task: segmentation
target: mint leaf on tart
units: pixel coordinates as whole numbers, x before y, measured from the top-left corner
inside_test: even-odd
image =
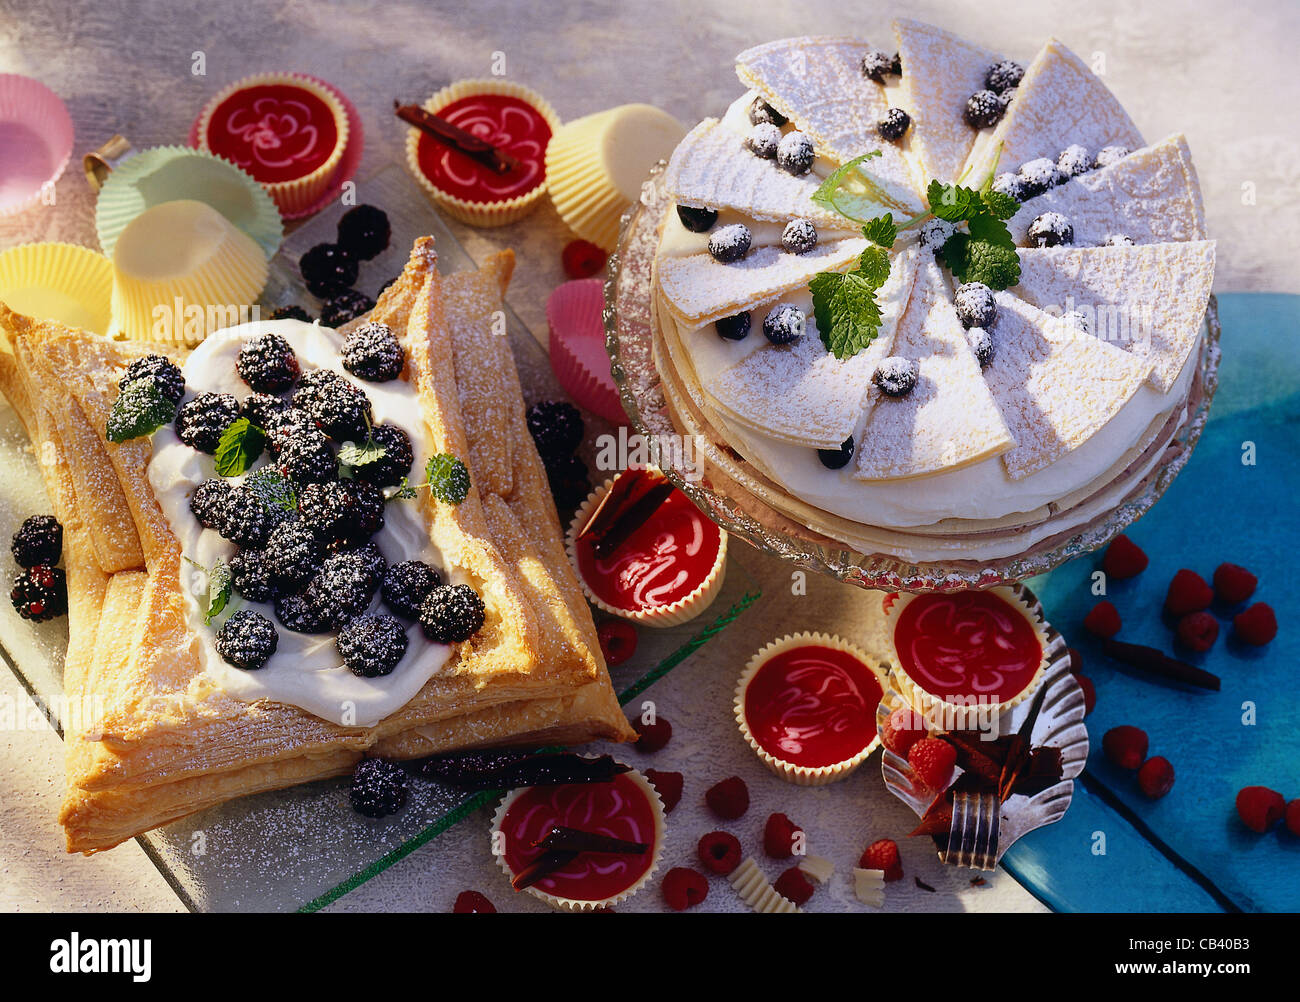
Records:
[[[862,166],[866,161],[882,155],[881,150],[873,150],[846,163],[834,170],[822,183],[811,199],[820,206],[859,223],[868,222],[875,210],[889,201],[882,188]]]
[[[261,454],[266,443],[266,436],[263,430],[250,422],[248,418],[240,417],[231,423],[221,434],[215,456],[215,471],[223,477],[234,477],[246,472]]]
[[[1004,193],[990,190],[981,193],[981,199],[989,214],[999,220],[1008,220],[1019,211],[1020,203],[1014,198]]]
[[[968,221],[969,233],[959,232],[952,235],[940,251],[943,262],[961,283],[980,282],[995,290],[1002,290],[1018,284],[1020,273],[1020,263],[1014,243],[1004,221],[982,212]]]
[[[351,442],[344,443],[338,450],[338,459],[341,465],[351,468],[364,466],[382,459],[386,454],[387,450],[385,446],[369,438],[361,445]]]
[[[973,213],[983,210],[979,191],[953,184],[945,184],[933,179],[927,188],[927,197],[931,213],[937,217],[954,223],[969,219]]]
[[[887,250],[891,249],[896,241],[898,233],[898,229],[893,220],[892,213],[887,212],[883,215],[869,220],[863,227],[863,235],[875,244]]]
[[[464,501],[468,494],[470,483],[469,473],[463,462],[453,455],[444,453],[432,456],[426,466],[427,483],[434,497],[445,503],[458,505]]]
[[[835,273],[818,273],[810,282],[816,320],[821,339],[828,351],[838,359],[845,360],[866,349],[878,335],[882,317],[876,293],[888,278],[890,269],[889,257],[883,248],[872,246],[862,253],[858,268],[845,274]]]
[[[259,501],[268,509],[296,510],[298,506],[296,491],[292,482],[273,466],[265,465],[250,473],[244,482],[244,487],[252,491]]]
[[[106,437],[111,442],[120,443],[136,438],[149,436],[160,427],[175,419],[178,407],[166,394],[160,380],[154,376],[145,376],[127,381],[121,388],[112,406],[106,425]]]
[[[219,558],[208,572],[208,584],[207,609],[205,615],[205,625],[210,625],[215,618],[225,609],[232,595],[232,577],[229,565],[225,560]]]
[[[385,502],[397,500],[408,500],[417,497],[417,489],[410,485],[407,478],[403,477],[393,492],[385,497]]]

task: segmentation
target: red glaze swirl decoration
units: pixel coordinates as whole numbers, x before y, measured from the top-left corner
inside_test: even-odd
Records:
[[[706,518],[682,492],[674,489],[646,523],[637,528],[615,552],[604,558],[597,558],[590,539],[577,539],[575,543],[576,556],[582,576],[593,593],[611,607],[634,612],[663,607],[687,597],[704,582],[716,564],[721,546],[721,533],[716,524]]]
[[[259,84],[237,90],[213,111],[207,128],[206,143],[211,152],[235,164],[263,183],[278,183],[308,176],[322,166],[334,153],[338,140],[338,127],[331,109],[320,97],[306,89],[288,84]]]
[[[480,162],[426,134],[419,135],[417,159],[421,171],[440,191],[469,202],[503,202],[526,194],[545,181],[545,154],[552,133],[550,125],[540,112],[527,102],[511,95],[483,94],[459,99],[438,110],[438,116],[518,159],[521,164],[504,175],[497,174]]]
[[[650,845],[646,852],[640,855],[583,853],[562,868],[537,881],[533,886],[553,896],[584,901],[600,901],[614,897],[631,887],[650,869],[654,858],[657,814],[645,791],[625,773],[608,782],[532,787],[519,794],[507,809],[499,830],[504,834],[504,861],[512,873],[518,874],[545,853],[531,844],[545,837],[555,825]]]
[[[748,730],[763,749],[780,761],[816,769],[850,760],[868,747],[876,736],[876,710],[883,692],[876,675],[851,652],[816,644],[782,650],[764,661],[745,688],[743,706]]]
[[[1038,635],[1024,614],[995,593],[988,591],[968,591],[942,595],[922,595],[910,601],[900,613],[895,626],[894,641],[903,671],[923,690],[942,699],[957,696],[985,696],[996,702],[1008,701],[1026,689],[1039,669],[1043,653]]]

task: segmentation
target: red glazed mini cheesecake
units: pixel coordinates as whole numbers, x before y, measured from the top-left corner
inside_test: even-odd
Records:
[[[807,632],[788,636],[767,645],[750,660],[737,685],[734,712],[743,736],[769,769],[786,780],[801,785],[822,785],[849,776],[877,747],[876,713],[885,682],[884,674],[872,664],[863,650],[835,636]]]
[[[298,74],[263,74],[238,80],[221,91],[203,110],[196,130],[199,147],[238,166],[263,185],[284,214],[302,214],[321,198],[334,180],[350,138],[346,111],[335,93],[314,80]]]
[[[548,143],[561,122],[547,101],[527,88],[498,79],[460,81],[438,92],[422,104],[424,109],[478,138],[518,161],[518,166],[503,174],[416,127],[408,129],[407,165],[438,206],[454,218],[474,226],[499,226],[514,222],[533,210],[547,189],[545,159]]]
[[[893,648],[898,688],[916,710],[927,712],[934,708],[976,705],[1001,713],[1031,694],[1045,671],[1047,639],[1041,622],[1011,589],[997,588],[985,591],[962,591],[949,594],[899,595],[888,611],[888,634]]]
[[[556,828],[577,830],[585,834],[643,844],[646,851],[625,853],[579,852],[523,889],[554,907],[578,912],[613,905],[629,897],[647,883],[659,863],[666,828],[661,800],[649,782],[634,770],[605,782],[527,787],[510,792],[499,805],[492,824],[493,849],[499,864],[513,883],[547,854],[545,849],[535,845]]]
[[[590,601],[606,612],[649,626],[662,627],[682,624],[703,612],[723,588],[728,536],[657,470],[627,470],[592,492],[576,514],[567,534],[567,552]],[[603,550],[616,538],[618,544]]]

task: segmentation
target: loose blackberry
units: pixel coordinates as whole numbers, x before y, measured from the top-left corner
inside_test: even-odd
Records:
[[[996,176],[991,186],[991,190],[1012,198],[1019,202],[1023,202],[1028,197],[1018,176],[1012,172],[1005,172]]]
[[[1056,165],[1064,179],[1072,179],[1088,172],[1092,169],[1092,157],[1086,148],[1078,144],[1072,144],[1060,153],[1057,158]]]
[[[199,451],[209,454],[215,454],[221,436],[227,427],[239,417],[240,406],[238,401],[232,394],[216,392],[203,392],[180,407],[174,425],[177,434],[181,441]]]
[[[274,456],[278,456],[285,445],[293,438],[309,432],[314,432],[323,435],[306,411],[290,406],[282,411],[269,410],[266,415],[267,425],[263,426],[267,434],[267,450]]]
[[[288,440],[281,449],[276,461],[278,468],[283,475],[297,485],[329,483],[338,477],[338,460],[323,433],[313,427]]]
[[[339,246],[359,260],[370,260],[388,248],[391,237],[391,226],[385,211],[366,203],[351,209],[340,218],[337,229]]]
[[[42,622],[67,614],[66,576],[63,570],[46,565],[36,565],[19,574],[14,583],[10,596],[12,605],[22,618],[35,622]]]
[[[240,416],[247,418],[250,423],[267,432],[289,409],[289,403],[281,398],[269,393],[256,392],[246,396],[241,405]]]
[[[934,218],[922,224],[919,234],[919,242],[921,247],[936,252],[942,248],[955,231],[955,225],[950,221],[938,218]]]
[[[342,627],[336,640],[336,646],[345,664],[354,675],[365,678],[381,677],[391,673],[407,651],[408,641],[403,624],[394,617],[386,615],[363,615],[353,619]]]
[[[374,558],[378,547],[371,550],[358,550],[330,554],[306,589],[305,596],[309,604],[320,612],[327,625],[336,630],[353,617],[366,612],[382,579],[382,568],[376,573]]]
[[[873,381],[886,396],[895,398],[905,396],[915,387],[918,375],[918,368],[915,362],[900,356],[892,356],[883,360],[873,376]]]
[[[967,328],[966,333],[967,341],[981,368],[986,368],[993,358],[994,354],[994,344],[991,334],[987,329],[978,326]]]
[[[118,384],[120,389],[130,382],[141,378],[154,377],[163,393],[171,402],[179,405],[185,394],[185,382],[182,372],[174,362],[160,355],[148,355],[133,361],[126,369]]]
[[[26,518],[12,538],[11,551],[16,562],[23,568],[31,568],[38,565],[56,565],[61,555],[63,536],[62,526],[53,515],[35,515]]]
[[[1027,235],[1032,243],[1039,248],[1072,245],[1074,241],[1074,233],[1072,225],[1065,216],[1058,212],[1050,211],[1037,216],[1030,224],[1027,230]]]
[[[706,232],[713,226],[718,216],[717,210],[687,206],[678,204],[677,209],[677,215],[684,228],[692,232]]]
[[[225,509],[232,488],[228,481],[218,477],[205,480],[195,488],[189,502],[190,510],[197,520],[204,528],[220,530],[224,522]]]
[[[1129,155],[1130,151],[1125,147],[1117,145],[1112,145],[1102,148],[1096,155],[1093,162],[1094,168],[1103,168],[1111,165]]]
[[[972,128],[981,129],[992,127],[1003,117],[1006,107],[998,93],[988,89],[976,91],[968,98],[964,111],[965,120]]]
[[[763,159],[775,160],[781,139],[781,132],[778,127],[769,123],[760,123],[753,126],[745,141],[745,146],[756,156]]]
[[[785,134],[779,143],[776,160],[778,166],[792,175],[801,176],[809,172],[815,160],[815,149],[812,139],[805,133],[798,131]]]
[[[342,480],[325,483],[311,483],[303,487],[298,495],[299,514],[304,524],[331,549],[344,549],[360,545],[380,530],[384,523],[384,499],[381,491],[372,484],[353,480]]]
[[[241,549],[230,561],[229,566],[234,590],[250,602],[269,602],[274,598],[278,590],[266,551],[261,549]]]
[[[885,83],[885,77],[894,74],[894,60],[898,58],[880,50],[873,50],[866,53],[860,61],[860,68],[863,76],[881,84]]]
[[[304,634],[317,634],[327,632],[330,627],[324,612],[310,601],[305,594],[290,593],[277,596],[274,601],[275,616],[283,626],[293,632]]]
[[[362,760],[355,768],[349,793],[352,806],[356,812],[370,818],[381,818],[397,812],[405,805],[407,797],[407,786],[405,774],[400,766],[395,763],[380,759],[371,758]]]
[[[407,560],[389,566],[384,575],[381,587],[381,594],[388,607],[400,615],[410,619],[418,618],[420,605],[431,590],[442,583],[440,575],[430,565],[418,560]]]
[[[785,125],[788,120],[760,97],[756,96],[749,106],[748,115],[751,124],[767,123],[780,127]]]
[[[787,252],[795,254],[804,254],[814,249],[818,241],[818,236],[815,226],[811,220],[801,217],[790,220],[783,229],[782,236],[782,246]]]
[[[249,338],[240,348],[236,362],[236,368],[242,380],[255,391],[272,394],[284,392],[291,387],[300,375],[300,367],[296,355],[287,340],[278,334],[268,333]]]
[[[401,375],[405,362],[405,352],[388,326],[377,322],[369,322],[359,326],[348,335],[342,349],[342,363],[345,370],[359,378],[374,382],[391,381]]]
[[[899,108],[890,108],[877,123],[877,132],[880,137],[888,141],[896,141],[902,138],[910,126],[911,120],[907,112]]]
[[[474,635],[485,623],[485,607],[480,597],[468,585],[441,585],[431,590],[421,605],[419,615],[420,624],[427,638],[434,642],[447,644],[461,642]]]
[[[410,472],[414,457],[412,444],[406,433],[396,425],[380,424],[372,428],[370,441],[384,449],[382,458],[351,469],[353,477],[378,487],[395,486]]]
[[[838,449],[821,449],[817,451],[818,457],[823,466],[832,470],[838,470],[844,468],[851,460],[855,449],[854,439],[850,435]]]
[[[1018,86],[1023,78],[1025,68],[1012,60],[1004,60],[990,66],[986,74],[985,81],[986,87],[997,94],[1001,94]]]
[[[295,304],[279,307],[272,311],[269,319],[274,320],[290,319],[297,320],[308,323],[312,323],[312,318],[302,306]]]
[[[993,290],[988,286],[979,282],[968,282],[959,286],[954,296],[954,303],[959,319],[965,328],[975,327],[990,328],[996,317],[997,308]]]
[[[582,416],[575,406],[565,401],[544,401],[533,405],[528,411],[526,417],[527,426],[539,452],[543,458],[564,456],[573,453],[581,444],[585,430]]]
[[[325,300],[355,285],[359,272],[357,259],[345,249],[336,244],[322,243],[312,247],[299,260],[300,273],[308,290],[319,299]]]
[[[285,519],[274,527],[269,535],[266,547],[266,559],[268,570],[278,589],[285,592],[297,591],[311,580],[320,569],[326,556],[323,544],[299,516],[295,515]]]
[[[1022,164],[1017,172],[1026,198],[1036,197],[1067,180],[1054,161],[1045,157],[1040,157]]]
[[[723,226],[711,234],[708,243],[708,251],[713,258],[721,263],[730,263],[740,260],[749,250],[752,243],[752,234],[748,227],[743,224],[736,223]]]
[[[324,303],[321,312],[320,320],[323,325],[333,328],[339,327],[370,312],[375,306],[375,301],[361,292],[349,289],[335,294]]]
[[[715,328],[719,336],[724,340],[737,341],[743,340],[749,333],[751,328],[751,316],[749,310],[738,314],[721,318],[715,322]]]
[[[550,490],[557,507],[562,512],[574,509],[585,500],[591,490],[586,464],[576,455],[543,458]]]
[[[216,635],[215,644],[218,653],[228,664],[246,671],[258,670],[263,667],[278,647],[278,633],[269,619],[254,610],[243,609],[235,612],[228,618]]]
[[[338,442],[365,440],[372,405],[365,393],[346,379],[330,369],[316,369],[302,376],[293,396],[293,405],[307,414],[328,437]]]
[[[781,345],[793,343],[803,336],[806,328],[806,318],[802,311],[792,304],[779,304],[764,318],[763,333],[772,344]]]
[[[260,548],[266,545],[271,532],[280,521],[284,520],[288,513],[282,509],[275,511],[269,509],[258,495],[242,486],[232,487],[227,496],[217,529],[224,538],[243,548]]]

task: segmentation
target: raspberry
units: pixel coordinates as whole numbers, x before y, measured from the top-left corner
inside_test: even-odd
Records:
[[[405,352],[389,326],[373,321],[360,325],[347,336],[342,349],[342,363],[345,370],[361,379],[373,382],[384,382],[396,379],[401,373],[405,364]]]
[[[793,856],[796,839],[802,834],[802,830],[784,813],[772,813],[765,823],[763,838],[764,852],[773,859],[787,859]]]
[[[15,560],[21,567],[30,568],[39,565],[55,565],[61,557],[63,533],[62,526],[53,515],[34,515],[26,519],[12,538],[11,551]]]
[[[361,615],[343,625],[336,639],[336,646],[345,664],[354,675],[365,678],[375,678],[390,674],[401,660],[407,650],[408,640],[403,625],[395,617],[384,615]]]
[[[1081,674],[1076,674],[1075,678],[1083,694],[1084,702],[1085,717],[1091,714],[1096,704],[1096,698],[1095,687],[1092,681],[1088,676]]]
[[[357,260],[350,252],[336,244],[322,243],[314,246],[302,255],[299,261],[299,270],[305,285],[311,293],[321,299],[325,299],[356,284],[359,272]]]
[[[293,396],[293,406],[305,412],[327,436],[337,441],[365,441],[369,427],[371,404],[366,394],[352,383],[331,369],[317,369],[303,375]]]
[[[236,668],[251,671],[262,668],[278,646],[278,634],[273,625],[266,617],[253,610],[241,609],[231,615],[216,634],[215,647],[222,659]]]
[[[255,602],[267,602],[272,600],[277,592],[277,588],[266,551],[261,549],[242,549],[232,558],[229,563],[233,589],[247,600]]]
[[[18,575],[10,595],[11,603],[22,618],[35,622],[42,622],[67,614],[67,599],[66,576],[63,570],[45,565],[37,565]]]
[[[675,867],[666,873],[662,886],[662,893],[667,904],[675,911],[682,911],[704,901],[708,892],[708,884],[706,878],[695,870],[684,867]]]
[[[391,237],[391,225],[385,211],[368,204],[360,204],[351,209],[340,218],[337,228],[338,246],[359,260],[370,260],[388,248]]]
[[[1246,601],[1254,592],[1258,583],[1257,577],[1243,567],[1230,563],[1222,563],[1213,574],[1213,588],[1218,598],[1226,604],[1235,605]]]
[[[1150,799],[1158,799],[1164,796],[1171,790],[1175,780],[1174,769],[1168,759],[1162,756],[1155,756],[1143,763],[1137,774],[1138,784],[1143,793]]]
[[[385,603],[395,612],[409,619],[418,619],[420,605],[431,590],[442,583],[439,574],[426,563],[416,560],[408,560],[390,566],[384,576],[381,591]]]
[[[719,817],[725,820],[735,820],[744,815],[748,809],[750,801],[748,789],[743,780],[737,776],[732,776],[717,783],[706,791],[705,798],[707,806]]]
[[[742,848],[738,839],[730,833],[723,831],[713,831],[701,837],[697,846],[697,854],[703,866],[712,873],[725,876],[735,870],[742,860]]]
[[[309,581],[318,570],[325,556],[324,546],[299,517],[290,517],[275,527],[268,538],[266,549],[268,568],[273,578],[282,590],[295,591]]]
[[[607,259],[605,251],[596,245],[586,240],[573,240],[565,246],[562,253],[563,270],[568,278],[576,280],[591,277],[603,270]]]
[[[625,620],[611,619],[600,623],[597,633],[602,653],[608,666],[615,667],[629,660],[635,653],[638,640],[635,627]]]
[[[1103,737],[1103,750],[1107,758],[1118,767],[1128,770],[1138,769],[1146,758],[1150,739],[1142,729],[1129,725],[1120,725],[1107,731]]]
[[[946,742],[938,739],[926,738],[915,743],[911,748],[908,755],[909,763],[922,781],[929,789],[937,791],[946,789],[952,779],[956,758],[956,750]]]
[[[670,813],[680,801],[684,783],[684,777],[682,773],[676,772],[647,769],[646,775],[658,793],[663,804],[665,814]]]
[[[1288,803],[1285,808],[1284,817],[1287,829],[1294,835],[1300,836],[1300,799],[1295,799]]]
[[[905,757],[916,742],[926,737],[927,731],[920,716],[908,707],[899,707],[893,711],[881,736],[882,743],[897,755]]]
[[[652,723],[647,724],[638,720],[635,726],[640,736],[634,744],[638,751],[647,754],[659,751],[668,743],[672,735],[672,728],[670,723],[666,718],[657,715]]]
[[[402,429],[390,424],[380,424],[372,428],[370,438],[372,443],[383,448],[383,455],[378,459],[352,468],[352,477],[379,487],[396,486],[409,474],[413,461],[413,450],[409,436]]]
[[[1192,651],[1199,652],[1206,652],[1215,644],[1219,631],[1219,623],[1211,613],[1203,611],[1186,614],[1178,622],[1176,629],[1177,640]]]
[[[584,433],[584,422],[576,407],[564,401],[544,401],[533,405],[526,414],[527,426],[539,452],[544,459],[558,458],[570,455],[580,446]]]
[[[384,523],[384,499],[378,488],[363,482],[352,480],[306,484],[298,494],[300,516],[304,525],[309,529],[331,549],[346,549],[365,542],[382,528]]]
[[[1119,613],[1115,606],[1109,600],[1103,600],[1095,605],[1085,618],[1083,624],[1088,631],[1098,637],[1108,639],[1119,633],[1122,625]]]
[[[431,590],[420,606],[419,620],[426,637],[434,642],[448,644],[467,640],[481,628],[485,621],[485,608],[482,600],[468,585],[440,585]]]
[[[1108,577],[1114,580],[1125,580],[1134,577],[1146,569],[1149,564],[1149,558],[1141,548],[1125,535],[1121,534],[1110,543],[1103,556],[1102,569]]]
[[[902,879],[904,873],[897,844],[892,839],[881,839],[868,846],[860,858],[857,866],[862,869],[883,870],[886,883]]]
[[[1248,786],[1239,791],[1236,798],[1236,806],[1240,819],[1250,829],[1258,833],[1266,832],[1281,819],[1286,811],[1286,804],[1281,794],[1265,786]]]
[[[268,333],[251,338],[240,347],[236,362],[236,369],[242,380],[255,391],[271,394],[283,392],[292,386],[300,374],[300,367],[294,351],[287,340],[278,334]]]
[[[1255,646],[1263,646],[1272,641],[1278,632],[1277,620],[1274,611],[1267,603],[1257,602],[1233,618],[1234,635],[1246,643]]]
[[[794,866],[783,872],[773,884],[774,888],[778,893],[797,906],[805,904],[813,895],[815,887],[798,867]]]
[[[152,377],[156,380],[156,384],[168,400],[179,405],[185,394],[185,383],[180,368],[169,359],[159,355],[148,355],[136,360],[129,365],[119,382],[119,389],[124,388],[126,384],[135,380]]]
[[[477,913],[497,913],[496,909],[484,895],[477,891],[467,890],[462,892],[457,896],[452,910],[454,914]]]
[[[180,407],[174,423],[175,431],[182,442],[199,451],[215,455],[221,435],[229,425],[238,418],[240,408],[237,400],[232,394],[213,392],[203,392]]]
[[[1213,601],[1213,591],[1200,575],[1193,571],[1185,568],[1178,571],[1170,583],[1164,606],[1165,610],[1175,617],[1207,609]]]
[[[321,312],[320,321],[322,325],[334,328],[340,327],[370,312],[375,306],[375,301],[357,290],[347,289],[335,294],[324,303]]]
[[[361,761],[355,768],[349,795],[354,809],[365,817],[378,818],[394,813],[403,807],[407,798],[407,784],[404,772],[396,763],[376,758],[368,758]]]

